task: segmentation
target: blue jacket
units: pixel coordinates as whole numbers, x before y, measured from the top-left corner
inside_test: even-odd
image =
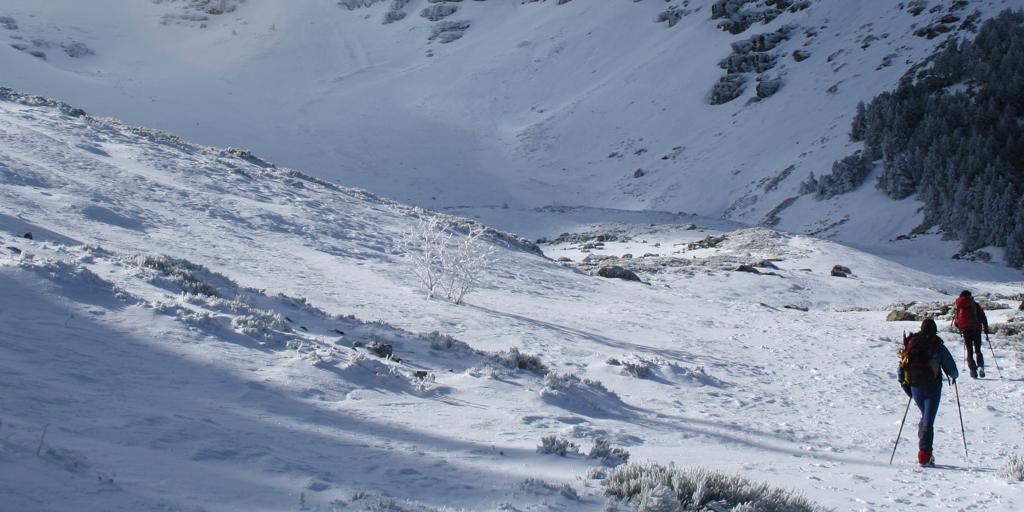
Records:
[[[959,373],[953,357],[943,342],[939,347],[938,354],[940,364],[946,375],[955,380],[959,377]]]

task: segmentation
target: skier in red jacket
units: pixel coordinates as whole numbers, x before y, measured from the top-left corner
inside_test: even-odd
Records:
[[[954,324],[962,334],[967,354],[967,362],[972,378],[985,377],[984,362],[981,347],[982,340],[981,335],[983,328],[985,335],[989,334],[989,328],[986,316],[981,306],[974,301],[970,291],[964,290],[955,301],[954,318]]]

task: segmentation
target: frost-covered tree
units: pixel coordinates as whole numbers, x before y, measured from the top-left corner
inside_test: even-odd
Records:
[[[400,244],[404,256],[411,262],[413,271],[419,283],[429,298],[434,298],[439,289],[446,298],[457,304],[461,304],[465,297],[480,286],[494,257],[495,251],[493,247],[483,241],[487,230],[482,227],[471,227],[465,235],[457,233],[457,229],[452,223],[442,220],[437,216],[421,216],[415,230],[404,237]]]
[[[426,216],[419,219],[416,230],[406,235],[402,240],[400,244],[405,256],[412,264],[412,270],[429,298],[433,298],[434,294],[444,275],[444,254],[453,235],[450,230],[450,224],[443,222],[436,216]]]
[[[1019,120],[1024,119],[1024,11],[1006,11],[984,23],[973,41],[952,39],[929,59],[912,69],[894,91],[881,93],[867,104],[859,104],[851,127],[850,139],[865,142],[860,163],[849,157],[836,163],[832,175],[818,178],[817,197],[824,197],[850,190],[851,177],[866,176],[867,162],[881,160],[882,168],[877,181],[878,188],[896,200],[916,195],[924,204],[925,223],[940,227],[946,234],[960,240],[965,251],[991,245],[1004,247],[1009,265],[1024,266],[1024,234],[1019,233],[1021,200],[1024,195],[1024,124]]]
[[[482,228],[471,228],[468,234],[450,242],[441,255],[443,274],[441,284],[449,300],[457,304],[461,304],[465,296],[477,289],[482,282],[488,267],[493,259],[495,252],[494,248],[482,241],[486,231]]]

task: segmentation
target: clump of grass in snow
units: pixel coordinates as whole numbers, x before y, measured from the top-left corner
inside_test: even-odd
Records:
[[[180,287],[184,292],[215,297],[219,296],[217,289],[205,282],[196,275],[196,271],[210,272],[203,267],[181,259],[174,258],[164,255],[151,256],[147,255],[138,255],[134,261],[137,266],[158,271]]]
[[[579,454],[579,446],[566,438],[553,435],[542,437],[542,443],[537,448],[537,452],[543,454],[551,454],[565,457],[570,454]]]
[[[613,447],[607,439],[603,438],[596,438],[587,458],[600,460],[603,463],[610,466],[617,466],[626,463],[630,456],[629,452],[623,448],[617,447]]]
[[[513,347],[507,351],[498,353],[493,356],[496,361],[509,368],[526,370],[538,374],[545,374],[547,371],[547,367],[538,356],[534,355],[521,353],[518,348]]]
[[[765,483],[755,482],[740,476],[726,474],[701,467],[681,469],[672,465],[664,466],[654,463],[639,463],[620,466],[610,471],[604,480],[605,494],[637,507],[640,512],[721,510],[771,512],[817,512],[826,510],[798,493],[772,487]]]
[[[567,499],[575,501],[579,501],[579,496],[576,490],[570,484],[564,484],[558,485],[549,483],[541,479],[535,478],[528,478],[518,485],[522,490],[536,494],[558,494]]]
[[[1017,482],[1024,481],[1024,456],[1016,454],[1011,454],[1006,459],[1000,471],[1000,475],[1004,477],[1011,482]]]

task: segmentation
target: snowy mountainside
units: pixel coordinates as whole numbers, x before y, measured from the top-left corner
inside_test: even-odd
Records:
[[[890,303],[913,309],[938,307],[964,286],[986,298],[993,324],[1014,326],[1022,276],[1009,268],[937,259],[933,269],[916,270],[832,242],[686,215],[637,218],[638,212],[598,212],[569,208],[533,213],[533,231],[556,225],[572,231],[541,245],[554,262],[512,235],[491,234],[498,253],[485,284],[462,305],[425,298],[398,247],[421,211],[272,165],[247,151],[207,148],[165,133],[87,116],[78,108],[5,90],[0,97],[0,353],[0,474],[0,493],[14,510],[567,510],[605,510],[604,463],[586,454],[601,439],[629,452],[631,460],[706,467],[795,491],[829,508],[882,510],[912,506],[1017,510],[1024,492],[995,474],[1008,455],[1022,452],[1021,340],[1000,330],[992,339],[1005,378],[959,383],[972,458],[960,459],[959,427],[948,395],[940,413],[935,442],[941,462],[964,470],[931,473],[911,465],[913,442],[905,435],[893,467],[886,464],[904,403],[893,380],[894,346],[913,322],[884,322]],[[588,276],[588,266],[603,258],[637,269],[643,284]],[[562,457],[536,451],[546,436],[559,436],[581,448]],[[912,484],[926,479],[943,487],[942,495]],[[835,264],[850,266],[851,277],[829,276]],[[622,224],[594,223],[615,214]]]
[[[971,36],[971,28],[1002,9],[1022,6],[1018,0],[933,0],[894,2],[888,0],[607,2],[453,2],[215,1],[99,2],[7,0],[0,11],[17,28],[0,30],[16,47],[0,48],[4,85],[67,100],[95,113],[167,130],[210,145],[248,147],[284,165],[428,208],[509,205],[506,218],[547,205],[688,212],[830,237],[867,246],[885,244],[921,224],[917,201],[891,201],[868,185],[854,198],[840,197],[821,202],[798,194],[799,184],[811,174],[827,175],[833,162],[858,148],[847,138],[857,102],[894,87],[903,73],[951,35]],[[88,50],[75,57],[56,48],[74,43]],[[710,104],[717,93],[739,96],[721,105]]]

